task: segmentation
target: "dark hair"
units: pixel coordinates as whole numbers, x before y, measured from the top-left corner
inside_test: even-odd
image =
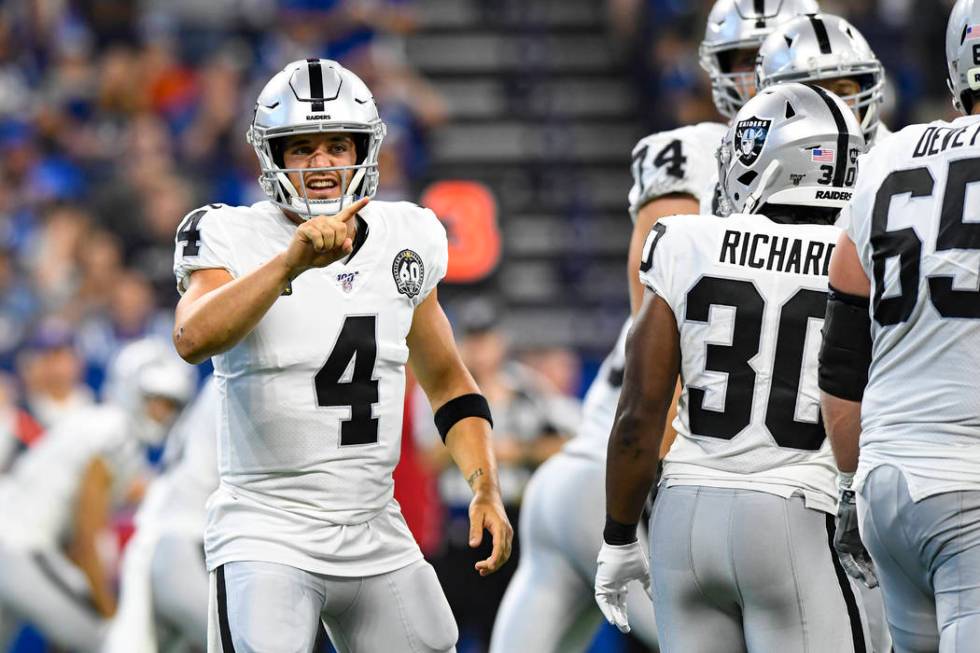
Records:
[[[841,209],[832,207],[817,207],[797,205],[773,204],[765,204],[757,209],[757,213],[764,215],[775,222],[786,224],[822,224],[833,225]]]

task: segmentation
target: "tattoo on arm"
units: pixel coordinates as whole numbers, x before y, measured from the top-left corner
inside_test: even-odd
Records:
[[[468,484],[472,489],[475,482],[479,477],[483,476],[484,472],[483,472],[482,468],[479,468],[472,473],[466,479]]]

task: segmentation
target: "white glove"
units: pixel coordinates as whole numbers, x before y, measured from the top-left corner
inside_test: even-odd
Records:
[[[873,588],[879,585],[874,564],[862,542],[860,537],[854,490],[842,487],[838,507],[838,519],[833,542],[842,566],[849,576],[864,583],[869,588]]]
[[[626,604],[628,585],[631,581],[639,581],[652,601],[649,569],[647,558],[638,541],[625,545],[611,545],[604,542],[597,558],[597,569],[595,581],[595,598],[602,613],[608,622],[614,625],[623,633],[630,632],[627,616]]]

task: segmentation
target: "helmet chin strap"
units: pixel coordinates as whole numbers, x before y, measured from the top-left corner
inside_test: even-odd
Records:
[[[770,181],[778,172],[781,166],[778,160],[773,160],[763,173],[756,190],[747,197],[743,211],[745,213],[752,213],[758,208],[762,196],[768,186]]]
[[[361,168],[355,171],[350,183],[342,187],[341,196],[327,200],[320,200],[310,201],[308,197],[300,194],[284,172],[275,172],[276,179],[289,194],[288,203],[294,212],[301,216],[335,215],[354,202],[354,197],[347,192],[358,187],[366,175],[366,168]],[[345,177],[342,171],[341,176],[342,185]]]

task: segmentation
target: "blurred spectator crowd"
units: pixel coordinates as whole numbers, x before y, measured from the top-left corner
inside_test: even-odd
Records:
[[[424,131],[445,118],[443,101],[400,57],[400,38],[414,28],[411,4],[397,0],[212,0],[17,0],[0,6],[0,372],[17,376],[26,395],[20,398],[43,423],[49,412],[84,400],[100,387],[106,363],[119,344],[144,335],[169,333],[176,296],[172,271],[174,231],[185,213],[206,202],[246,204],[261,200],[255,156],[243,137],[259,87],[288,61],[315,56],[338,58],[363,77],[375,93],[389,129],[383,156],[384,197],[403,197],[426,164]]]

